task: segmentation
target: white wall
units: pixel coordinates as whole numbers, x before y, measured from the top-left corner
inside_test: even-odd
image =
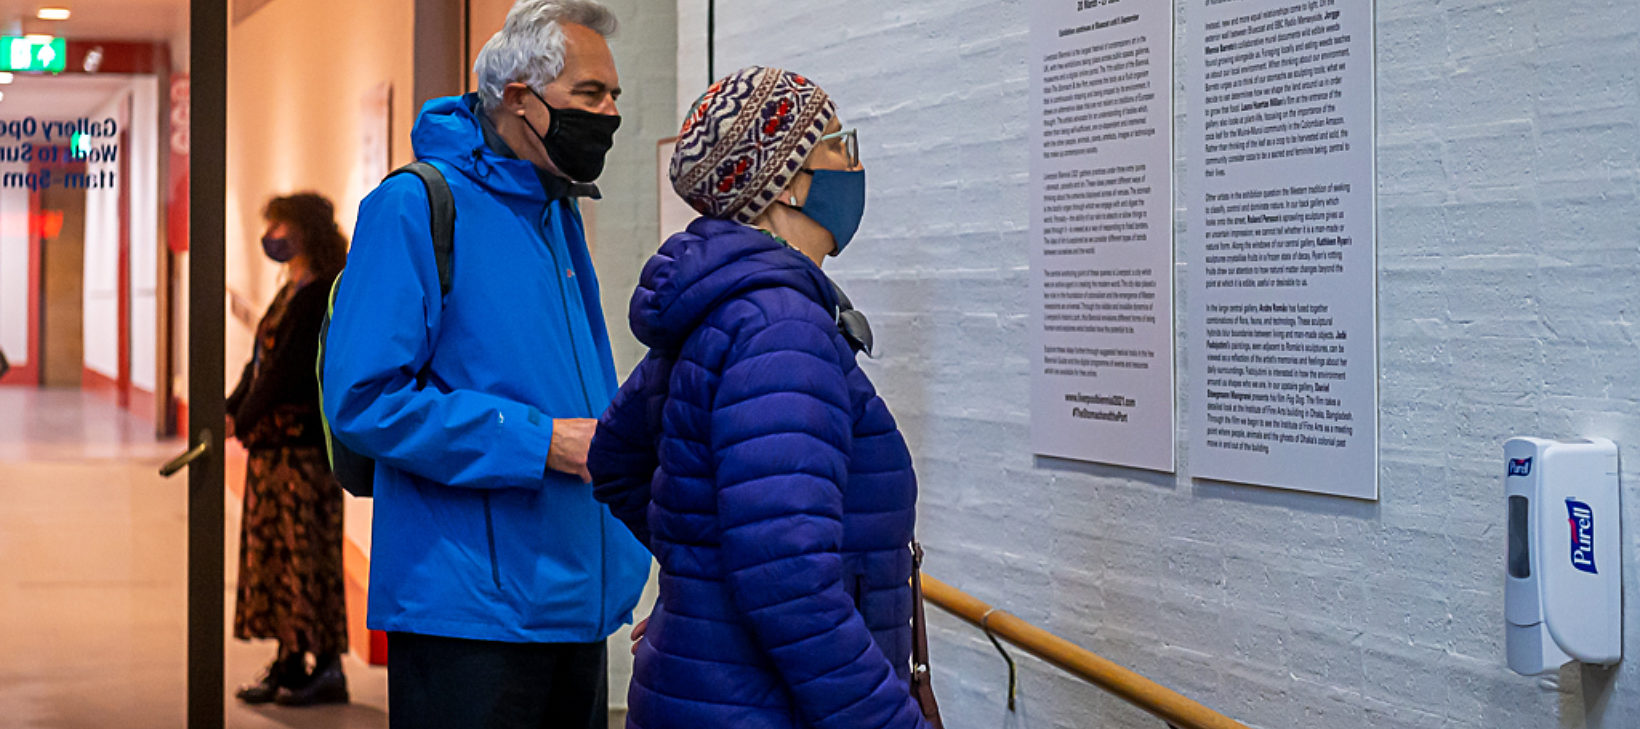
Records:
[[[28,194],[26,189],[0,189],[0,348],[14,367],[28,363],[28,325],[33,314],[29,296],[29,239],[27,222],[28,208]],[[21,168],[26,170],[26,165],[0,165],[0,173]]]
[[[118,319],[119,271],[119,187],[129,184],[127,180],[118,179],[119,163],[86,164],[87,175],[95,177],[102,171],[110,171],[116,176],[115,187],[86,190],[84,318],[83,334],[85,367],[112,379],[117,379],[119,372],[119,323]],[[127,102],[129,92],[120,92],[86,117],[92,119],[115,118],[123,130],[128,123]],[[136,259],[132,257],[132,269],[137,268]],[[100,145],[104,141],[93,139],[91,143]]]
[[[1026,4],[1017,0],[930,0],[916,4],[845,0],[822,4],[719,0],[718,75],[753,62],[800,69],[833,93],[847,125],[858,126],[871,180],[870,204],[858,240],[829,270],[871,316],[883,354],[865,365],[911,440],[922,485],[919,529],[932,574],[1256,727],[1633,728],[1640,707],[1640,498],[1631,485],[1626,509],[1629,664],[1613,671],[1567,670],[1556,682],[1522,678],[1507,671],[1502,640],[1501,442],[1512,433],[1604,436],[1640,449],[1640,384],[1635,319],[1640,307],[1640,144],[1640,16],[1629,3],[1381,0],[1378,6],[1382,500],[1369,503],[1032,458],[1028,437],[1028,69]],[[1005,712],[1005,666],[981,633],[935,611],[933,658],[943,709],[957,726],[1158,728],[1161,723],[1033,659],[1021,658],[1020,713]],[[686,104],[703,88],[704,2],[679,2],[679,101]],[[1179,431],[1181,473],[1189,469],[1188,432]],[[1623,478],[1640,484],[1640,460],[1630,458]],[[1179,340],[1180,372],[1194,352]],[[1198,44],[1180,33],[1181,53]]]
[[[677,39],[676,17],[671,7],[657,7],[653,0],[604,0],[620,20],[620,29],[610,43],[626,93],[620,101],[623,122],[599,185],[607,194],[597,204],[594,232],[602,298],[618,369],[624,375],[641,360],[644,350],[629,331],[626,314],[642,265],[665,238],[659,228],[657,208],[656,145],[660,139],[677,135],[677,109],[674,98]]]
[[[708,24],[708,3],[696,0],[677,0],[676,8],[677,20],[676,106],[677,114],[671,135],[675,135],[691,105],[715,79],[708,79],[708,49],[706,41]],[[726,54],[719,52],[716,74],[719,79],[735,69],[722,66]]]
[[[157,296],[160,225],[160,196],[164,190],[159,178],[159,156],[161,148],[157,126],[161,98],[159,78],[150,76],[133,78],[130,87],[132,99],[127,142],[121,150],[122,155],[130,155],[129,180],[130,189],[129,208],[131,264],[130,274],[131,348],[132,383],[135,388],[151,393],[156,392],[156,364],[158,300]]]

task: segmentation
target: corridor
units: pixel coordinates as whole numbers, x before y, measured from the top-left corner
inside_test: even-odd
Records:
[[[76,392],[0,387],[0,729],[86,729],[117,726],[129,729],[174,729],[184,722],[186,635],[186,480],[161,480],[157,465],[181,449],[180,443],[154,442],[151,424],[122,411],[101,396]],[[239,729],[301,726],[326,729],[385,727],[386,674],[347,658],[352,705],[298,709],[245,707],[228,697],[228,726]],[[256,676],[272,647],[229,639],[227,658],[227,691]],[[232,489],[227,492],[227,610],[233,606],[240,501]]]

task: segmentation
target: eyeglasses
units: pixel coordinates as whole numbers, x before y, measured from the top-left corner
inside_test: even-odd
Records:
[[[820,138],[820,143],[825,143],[834,140],[842,140],[849,170],[860,166],[860,159],[857,129],[850,129],[825,135]]]

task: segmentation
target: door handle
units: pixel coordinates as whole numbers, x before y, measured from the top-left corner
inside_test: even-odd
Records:
[[[160,470],[160,476],[170,478],[195,461],[209,453],[213,436],[209,429],[202,429],[199,434],[199,442],[189,450],[166,463]]]

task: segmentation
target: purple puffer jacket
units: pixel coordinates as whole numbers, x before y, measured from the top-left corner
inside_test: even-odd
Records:
[[[919,729],[927,726],[908,691],[911,597],[908,586],[916,491],[911,459],[895,423],[836,328],[837,294],[816,265],[769,235],[731,222],[702,218],[666,242],[645,267],[630,310],[633,331],[652,351],[621,389],[599,426],[589,459],[597,496],[652,550],[660,565],[660,599],[638,650],[630,693],[628,726],[634,729],[703,728]]]

